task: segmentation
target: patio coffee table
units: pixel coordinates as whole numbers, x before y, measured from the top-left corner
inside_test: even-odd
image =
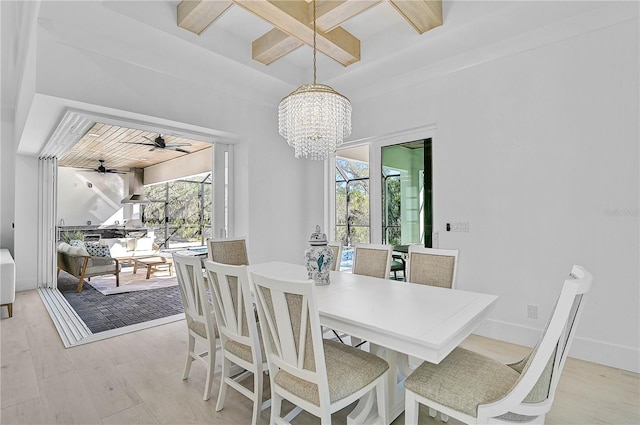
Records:
[[[137,274],[138,267],[146,267],[146,279],[150,279],[151,273],[168,270],[170,277],[173,273],[173,265],[171,259],[160,256],[155,257],[139,258],[134,258],[134,263],[133,274]]]

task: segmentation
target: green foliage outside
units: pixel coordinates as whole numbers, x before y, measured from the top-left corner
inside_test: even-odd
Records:
[[[336,232],[335,239],[351,246],[356,243],[370,243],[370,237],[369,174],[368,165],[339,158],[336,161]],[[347,220],[349,221],[350,234],[347,238]],[[350,195],[347,201],[347,191]],[[349,211],[346,210],[349,204]]]
[[[383,243],[394,245],[400,245],[402,240],[401,237],[401,186],[399,177],[394,177],[399,172],[392,170],[383,169],[383,175],[391,176],[383,180],[383,208],[386,208],[383,212]]]
[[[211,186],[209,182],[205,183],[181,181],[174,181],[145,187],[145,195],[154,202],[143,206],[143,220],[147,226],[155,229],[156,244],[162,245],[167,238],[171,242],[200,242],[209,235],[205,234],[211,225],[211,213],[212,197]],[[167,214],[169,227],[168,234],[165,234],[165,200],[167,204]],[[202,193],[201,197],[201,187],[203,187]]]

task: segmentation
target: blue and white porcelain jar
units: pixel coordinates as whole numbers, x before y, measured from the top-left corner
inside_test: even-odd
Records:
[[[311,236],[309,242],[310,246],[305,252],[305,257],[308,274],[308,278],[314,280],[316,285],[328,285],[330,282],[330,273],[333,263],[333,251],[328,247],[326,235],[322,233],[319,225],[318,225],[315,232]]]

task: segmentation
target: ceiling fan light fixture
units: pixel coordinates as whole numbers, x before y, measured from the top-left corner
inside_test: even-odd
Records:
[[[348,98],[326,85],[316,83],[317,72],[316,65],[316,56],[317,52],[316,43],[316,0],[313,0],[313,83],[303,85],[284,98],[280,103],[278,109],[278,118],[279,134],[285,138],[288,144],[294,148],[296,158],[305,158],[315,160],[323,160],[334,155],[336,150],[352,132],[351,122],[352,107]]]

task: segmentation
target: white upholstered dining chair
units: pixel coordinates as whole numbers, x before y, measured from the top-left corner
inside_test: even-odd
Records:
[[[354,246],[353,266],[352,273],[362,275],[387,279],[390,277],[393,246],[385,244],[371,244],[359,243]]]
[[[237,265],[249,265],[249,262],[247,248],[247,239],[244,237],[236,237],[234,238],[211,238],[207,240],[208,252],[208,259],[212,261],[224,264]]]
[[[323,425],[331,425],[331,414],[347,406],[373,391],[376,395],[378,414],[375,423],[389,423],[389,416],[386,405],[387,378],[389,365],[386,361],[374,355],[331,340],[323,340],[315,296],[316,288],[313,281],[285,281],[252,273],[251,275],[268,364],[271,388],[271,424],[287,424],[288,417],[283,418],[281,410],[284,399],[318,417]]]
[[[342,242],[337,241],[339,242],[328,242],[328,246],[332,251],[334,259],[332,266],[332,271],[340,271],[340,262],[341,264],[343,246]]]
[[[459,251],[451,249],[442,249],[426,248],[420,245],[413,244],[409,246],[407,258],[406,271],[406,281],[408,282],[448,288],[455,288],[455,283]]]
[[[392,245],[384,244],[371,244],[359,243],[354,246],[352,273],[355,274],[386,279],[390,279],[393,249]],[[355,347],[359,347],[367,342],[355,337],[351,337],[351,344]]]
[[[584,295],[589,291],[592,281],[592,275],[581,266],[573,266],[569,279],[565,280],[550,320],[539,342],[527,356],[519,362],[505,365],[490,358],[463,348],[457,348],[439,364],[422,363],[405,381],[405,424],[417,424],[419,404],[428,406],[468,424],[507,423],[531,423],[542,424],[553,403],[555,392],[583,306]]]
[[[251,400],[253,404],[252,425],[257,423],[259,413],[261,409],[268,407],[268,402],[262,403],[263,385],[263,375],[267,368],[266,364],[263,360],[263,354],[249,282],[247,266],[228,265],[206,260],[205,264],[207,280],[211,289],[212,301],[216,318],[216,322],[220,336],[222,356],[223,358],[221,380],[216,408],[217,412],[223,409],[227,388],[231,387]],[[246,387],[240,382],[253,375],[253,391]],[[232,377],[231,372],[233,363],[246,371]]]
[[[209,300],[202,270],[202,260],[198,257],[173,254],[173,261],[185,315],[188,334],[188,346],[186,363],[182,379],[187,379],[190,374],[192,364],[194,360],[201,361],[206,366],[207,374],[203,400],[209,400],[212,391],[216,352],[219,345],[218,333],[215,324],[214,315]],[[196,352],[196,340],[206,345],[206,350],[202,352]]]

